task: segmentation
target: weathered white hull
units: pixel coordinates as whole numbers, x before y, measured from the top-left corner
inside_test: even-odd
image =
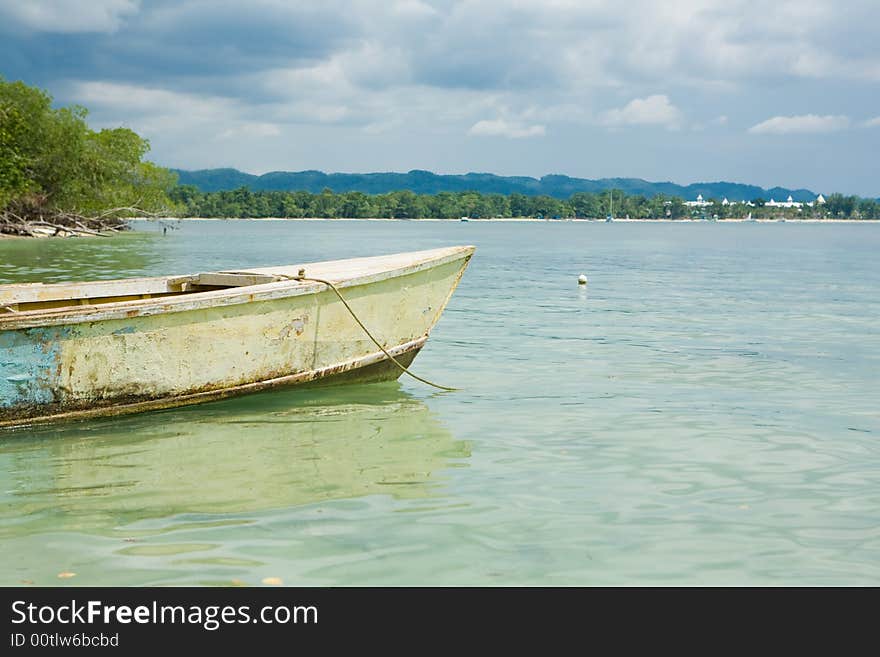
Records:
[[[455,247],[391,256],[159,279],[140,279],[89,284],[0,286],[0,359],[0,427],[71,418],[118,414],[202,402],[239,394],[333,377],[367,380],[395,379],[401,373],[366,335],[330,288],[323,284],[289,279],[304,268],[306,276],[330,280],[339,288],[361,320],[389,351],[406,365],[421,348],[453,292],[473,252],[473,247]]]

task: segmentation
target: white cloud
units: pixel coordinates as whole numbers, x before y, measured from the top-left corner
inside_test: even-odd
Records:
[[[812,114],[793,116],[776,116],[750,127],[748,132],[754,134],[781,134],[804,133],[819,133],[830,132],[845,129],[850,123],[848,116],[838,115],[827,115],[823,116]]]
[[[864,121],[863,124],[866,127],[880,127],[880,116]]]
[[[411,17],[427,17],[434,16],[438,13],[433,7],[419,0],[398,0],[390,5],[390,10],[395,14]]]
[[[825,79],[834,77],[861,80],[876,81],[880,80],[880,60],[861,57],[846,58],[834,53],[817,50],[815,45],[805,46],[806,51],[795,56],[790,66],[790,72],[796,76],[808,78]]]
[[[468,131],[468,135],[479,136],[497,136],[509,138],[518,138],[539,137],[545,135],[545,126],[540,124],[529,125],[516,121],[510,121],[503,119],[497,119],[495,120],[481,120],[474,124]]]
[[[146,87],[133,84],[99,81],[80,81],[74,83],[70,94],[71,98],[91,108],[111,109],[120,111],[128,115],[151,114],[157,112],[165,112],[188,116],[196,115],[202,117],[217,116],[230,111],[230,105],[236,101],[219,97],[178,92],[154,87]]]
[[[342,104],[322,101],[317,98],[309,100],[292,100],[274,104],[250,105],[237,98],[194,94],[158,88],[102,81],[82,81],[74,84],[70,93],[71,99],[88,107],[106,123],[129,121],[147,130],[198,124],[202,131],[213,130],[218,138],[228,138],[232,136],[275,136],[281,133],[278,123],[300,123],[313,124],[338,123],[347,117],[349,110]]]
[[[243,122],[232,127],[224,131],[218,135],[218,139],[230,139],[238,137],[262,138],[275,137],[280,135],[281,131],[278,125],[272,123],[250,122]]]
[[[68,33],[93,33],[114,32],[120,27],[126,17],[138,13],[140,0],[90,0],[86,2],[72,2],[68,0],[0,0],[0,23],[4,15],[27,29],[39,32]]]
[[[609,110],[602,115],[601,122],[605,125],[612,127],[618,127],[628,125],[658,125],[673,129],[680,127],[682,122],[682,112],[672,104],[667,96],[663,94],[634,99],[622,108]]]
[[[566,102],[558,104],[551,104],[545,103],[538,105],[531,105],[517,114],[522,118],[528,121],[578,123],[583,124],[593,122],[593,117],[589,109],[578,103]],[[508,107],[504,107],[505,111],[510,111]]]

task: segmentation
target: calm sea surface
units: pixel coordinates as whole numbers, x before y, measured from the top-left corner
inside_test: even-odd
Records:
[[[289,585],[438,584],[759,584],[880,585],[880,225],[395,222],[216,222],[188,222],[164,236],[153,224],[116,239],[0,241],[0,282],[112,278],[312,261],[465,244],[477,244],[476,255],[413,371],[462,391],[442,394],[411,380],[310,391],[281,391],[183,409],[0,435],[0,585],[150,585],[255,584],[274,576]],[[575,284],[580,272],[590,277],[587,290]]]

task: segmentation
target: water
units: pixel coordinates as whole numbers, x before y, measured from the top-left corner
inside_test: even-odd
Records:
[[[880,225],[377,222],[185,223],[164,238],[154,225],[114,240],[0,241],[0,281],[82,279],[178,273],[375,254],[471,243],[479,250],[414,370],[463,391],[441,394],[413,382],[278,392],[127,418],[72,424],[0,437],[0,584],[91,585],[259,584],[264,577],[280,577],[287,585],[438,584],[681,584],[880,585],[880,264]],[[590,278],[587,290],[575,283],[582,271]]]

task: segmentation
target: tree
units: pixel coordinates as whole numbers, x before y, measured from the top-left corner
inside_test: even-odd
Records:
[[[858,200],[856,196],[845,196],[839,193],[835,193],[828,196],[825,207],[832,217],[848,217],[852,215]]]
[[[163,210],[172,205],[167,193],[176,185],[176,175],[143,159],[149,150],[149,142],[127,128],[92,131],[86,123],[87,109],[77,106],[53,109],[51,97],[42,90],[27,86],[22,82],[8,82],[0,77],[0,210],[12,207],[19,214],[50,214],[54,212],[102,213],[114,208],[134,206],[151,211]]]
[[[18,108],[11,106],[4,107],[0,105],[0,210],[11,200],[22,196],[28,192],[30,182],[27,174],[28,166],[28,159],[24,154],[24,150],[19,138],[24,131],[24,119]]]

